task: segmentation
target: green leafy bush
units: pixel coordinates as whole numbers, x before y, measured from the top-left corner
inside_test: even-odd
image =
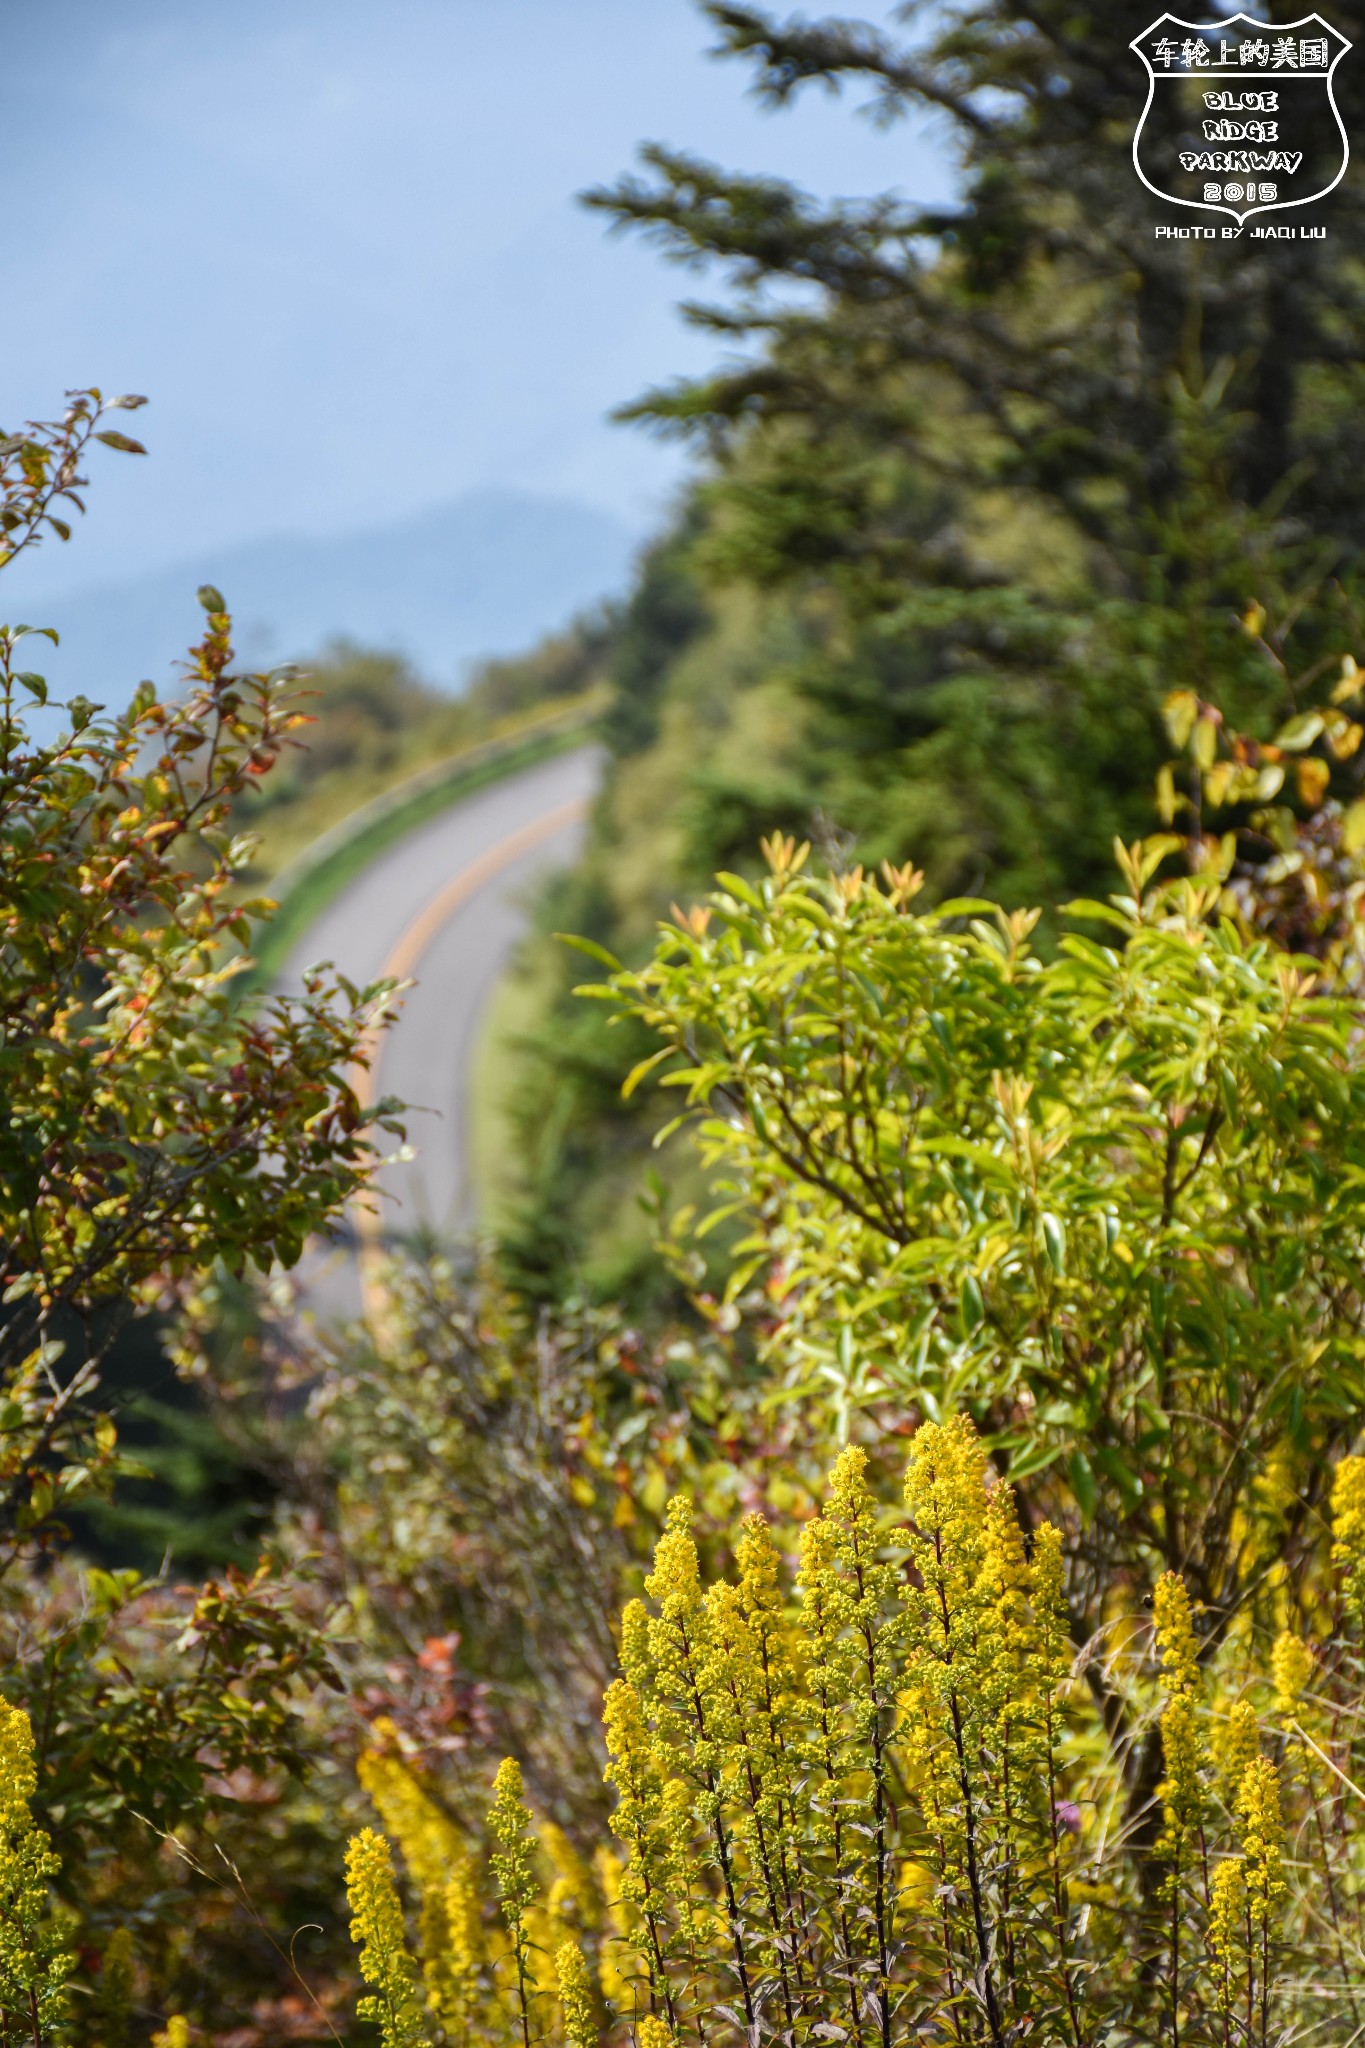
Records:
[[[29,1819],[52,1844],[14,1862],[0,1928],[4,2013],[38,2042],[56,2018],[27,1929],[40,1926],[48,1878],[65,1894],[83,1974],[128,1919],[163,1975],[195,1928],[203,1970],[214,1942],[175,1877],[165,1846],[181,1830],[231,1831],[232,1816],[259,1808],[260,1785],[303,1769],[300,1719],[310,1694],[337,1681],[322,1615],[269,1562],[199,1588],[80,1567],[67,1555],[71,1518],[107,1496],[130,1462],[119,1444],[120,1391],[102,1379],[118,1331],[134,1316],[173,1318],[215,1265],[231,1273],[285,1266],[365,1188],[376,1157],[374,1124],[395,1130],[390,1102],[364,1113],[350,1079],[386,1012],[383,985],[361,991],[318,973],[301,996],[240,1004],[232,984],[254,927],[271,907],[235,887],[252,847],[229,823],[244,790],[269,772],[304,722],[290,673],[236,674],[223,597],[204,587],[205,631],[176,698],[162,703],[146,683],[116,717],[81,699],[53,707],[32,653],[42,630],[0,627],[0,1350],[0,1638],[9,1721],[29,1745],[7,1778],[16,1804],[2,1816],[16,1843]],[[74,393],[62,418],[0,437],[0,564],[68,528],[82,502],[80,464],[94,442],[135,453],[141,446],[107,424],[108,411],[142,403]],[[90,2018],[90,1981],[73,1979],[73,2014]]]

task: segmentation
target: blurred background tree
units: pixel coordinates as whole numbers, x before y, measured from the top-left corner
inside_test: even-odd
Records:
[[[961,165],[961,201],[931,208],[884,198],[820,205],[779,179],[732,175],[679,149],[646,149],[643,170],[588,199],[686,269],[721,277],[727,294],[686,310],[728,355],[715,374],[649,392],[622,416],[695,445],[703,474],[673,539],[649,559],[627,611],[636,652],[614,664],[613,758],[586,861],[545,918],[639,959],[655,919],[722,865],[749,869],[760,833],[795,827],[843,858],[921,862],[931,895],[986,888],[1006,904],[1057,902],[1108,872],[1111,842],[1148,829],[1156,779],[1170,752],[1162,704],[1189,689],[1234,730],[1265,742],[1358,651],[1355,596],[1365,526],[1358,349],[1362,188],[1357,167],[1325,204],[1326,242],[1157,241],[1161,209],[1131,171],[1142,70],[1126,43],[1147,24],[1138,11],[990,0],[937,12],[910,7],[898,32],[856,21],[784,21],[759,8],[706,5],[719,44],[775,107],[827,89],[857,98],[874,121],[927,121]],[[633,1193],[647,1129],[611,1098],[616,1049],[578,1011],[547,946],[527,974],[537,993],[513,1092],[522,1200],[506,1233],[517,1272],[548,1286],[574,1271],[605,1291],[658,1289]],[[1363,93],[1346,60],[1340,73],[1346,122]]]

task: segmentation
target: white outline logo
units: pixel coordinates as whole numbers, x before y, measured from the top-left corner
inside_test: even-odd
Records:
[[[1349,164],[1349,138],[1333,93],[1333,76],[1337,63],[1354,46],[1319,15],[1313,14],[1286,24],[1271,24],[1240,12],[1212,23],[1193,23],[1166,12],[1129,44],[1148,72],[1148,94],[1134,134],[1132,152],[1134,168],[1142,184],[1163,202],[1231,215],[1240,225],[1253,215],[1316,203],[1339,185]],[[1259,198],[1261,188],[1253,171],[1236,179],[1248,199],[1257,193],[1258,203],[1242,207],[1224,202],[1225,186],[1219,198],[1188,199],[1154,185],[1143,169],[1139,151],[1145,124],[1154,103],[1158,80],[1187,82],[1194,78],[1213,82],[1255,79],[1271,95],[1279,83],[1312,81],[1325,84],[1327,101],[1342,141],[1342,162],[1332,182],[1301,198]],[[1211,38],[1222,49],[1222,39],[1243,24],[1257,40],[1283,42],[1302,29],[1317,30],[1331,53],[1326,67],[1306,69],[1283,63],[1272,69],[1264,65],[1241,68],[1225,63],[1191,62],[1187,40],[1180,53],[1167,59],[1170,68],[1157,72],[1144,45],[1169,31],[1183,30],[1189,39]]]

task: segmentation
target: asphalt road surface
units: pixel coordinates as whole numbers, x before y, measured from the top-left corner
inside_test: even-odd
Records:
[[[406,1123],[415,1158],[382,1169],[381,1228],[388,1238],[418,1232],[449,1240],[470,1229],[475,1219],[469,1172],[471,1066],[485,1008],[525,927],[536,882],[572,861],[582,842],[586,810],[601,771],[600,749],[586,745],[508,777],[458,802],[387,849],[338,895],[310,929],[284,970],[283,986],[297,988],[305,965],[328,960],[360,986],[388,973],[415,981],[381,1045],[371,1087],[415,1106]],[[349,1232],[343,1232],[331,1260],[307,1263],[306,1294],[319,1314],[350,1313],[360,1305]]]

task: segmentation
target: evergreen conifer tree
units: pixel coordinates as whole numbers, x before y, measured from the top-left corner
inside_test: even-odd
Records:
[[[961,198],[947,207],[888,197],[823,205],[773,177],[732,175],[677,149],[646,148],[647,173],[588,196],[620,223],[649,232],[675,260],[720,269],[732,287],[724,306],[693,306],[689,316],[748,355],[710,376],[647,394],[629,414],[698,439],[721,460],[708,556],[714,569],[810,598],[816,649],[800,680],[817,707],[837,821],[865,834],[871,853],[926,857],[944,886],[988,873],[1006,896],[1082,884],[1107,862],[1112,832],[1143,829],[1164,744],[1159,705],[1180,684],[1269,729],[1285,712],[1283,679],[1237,629],[1251,602],[1295,616],[1301,667],[1351,639],[1325,594],[1349,585],[1365,530],[1365,440],[1356,355],[1364,292],[1362,187],[1353,173],[1313,215],[1329,227],[1325,241],[1165,241],[1155,227],[1190,218],[1140,185],[1130,155],[1146,82],[1129,40],[1150,24],[1149,4],[1091,8],[1066,0],[960,0],[949,8],[902,7],[895,33],[858,21],[780,21],[765,8],[708,3],[721,51],[749,62],[760,95],[779,105],[814,87],[861,89],[876,119],[927,118],[958,161]],[[938,789],[946,866],[926,847],[894,844],[905,805],[878,792],[919,779]],[[1348,53],[1336,75],[1347,132],[1363,96]],[[1365,21],[1351,4],[1332,23],[1359,45]]]

